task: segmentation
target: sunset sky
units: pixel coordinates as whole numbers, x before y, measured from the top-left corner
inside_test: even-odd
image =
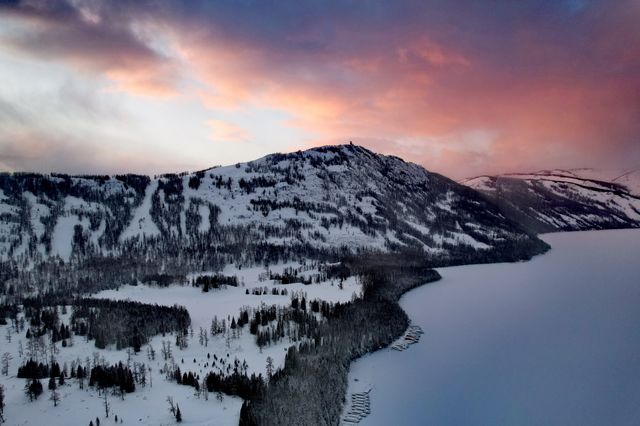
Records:
[[[56,171],[74,173],[154,173],[193,170],[251,160],[268,153],[291,151],[320,145],[353,142],[382,153],[394,154],[455,178],[488,173],[576,167],[627,168],[640,166],[640,0],[466,1],[327,0],[235,1],[120,1],[116,0],[0,1],[0,170]]]

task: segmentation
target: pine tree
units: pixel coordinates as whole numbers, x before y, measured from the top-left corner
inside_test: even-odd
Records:
[[[30,399],[30,401],[33,401],[33,399],[37,399],[42,393],[43,389],[42,385],[40,381],[36,379],[32,379],[31,383],[28,380],[25,386],[25,392]]]
[[[176,405],[176,414],[175,416],[178,423],[182,422],[182,415],[180,410],[179,405]]]
[[[273,375],[274,369],[273,360],[269,355],[266,360],[266,368],[267,376],[269,380],[270,381]]]
[[[0,387],[0,424],[4,423],[5,422],[4,413],[5,402],[4,401],[5,396],[4,395],[4,388],[1,384]]]

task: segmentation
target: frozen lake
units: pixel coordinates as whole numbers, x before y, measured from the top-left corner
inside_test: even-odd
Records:
[[[553,234],[543,236],[553,249],[529,262],[441,268],[442,280],[407,293],[400,301],[415,325],[421,325],[425,333],[419,343],[402,352],[386,349],[354,362],[349,377],[351,393],[372,386],[370,415],[362,421],[362,425],[595,425],[640,425],[640,229]]]

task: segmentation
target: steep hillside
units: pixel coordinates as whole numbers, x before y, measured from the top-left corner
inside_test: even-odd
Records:
[[[632,194],[636,196],[640,197],[640,168],[627,171],[620,175],[616,177],[612,180],[614,183],[622,185]]]
[[[465,179],[461,183],[479,191],[499,206],[503,214],[534,232],[541,232],[640,227],[640,198],[638,194],[640,178],[637,171],[623,174],[613,171],[600,171],[592,169],[562,170],[543,171],[526,174],[510,174],[494,176],[483,176]]]
[[[526,257],[543,249],[545,245],[526,233],[476,192],[421,167],[395,157],[379,155],[353,144],[318,148],[289,154],[273,154],[255,161],[188,174],[165,175],[152,179],[145,176],[85,176],[6,174],[0,176],[0,255],[5,262],[23,268],[56,260],[56,265],[78,265],[94,259],[107,259],[113,264],[117,258],[147,263],[164,270],[215,269],[228,262],[244,264],[282,260],[298,256],[328,256],[343,252],[415,250],[438,264],[468,261],[510,260]]]

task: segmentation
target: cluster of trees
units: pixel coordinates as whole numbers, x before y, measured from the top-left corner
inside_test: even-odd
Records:
[[[104,348],[110,344],[115,344],[117,349],[131,347],[137,352],[153,335],[175,332],[186,332],[191,322],[188,311],[182,306],[167,306],[146,304],[139,302],[93,298],[65,297],[52,294],[45,294],[23,300],[26,318],[30,318],[32,326],[26,334],[29,339],[43,335],[42,330],[49,330],[53,344],[60,339],[69,339],[73,334],[86,336],[88,340],[95,339],[96,348]],[[60,304],[65,310],[68,305],[72,306],[71,327],[59,323],[57,308]],[[40,330],[37,334],[31,330]]]
[[[88,339],[95,339],[95,347],[104,348],[110,344],[115,344],[118,350],[130,346],[136,352],[140,351],[141,345],[147,343],[150,337],[159,334],[186,330],[191,322],[188,311],[182,306],[166,306],[146,304],[140,302],[126,301],[118,301],[106,299],[80,298],[73,301],[74,310],[70,319],[77,334],[87,335]]]
[[[119,243],[118,238],[130,218],[132,209],[140,203],[144,195],[144,191],[150,180],[148,176],[130,175],[119,175],[109,178],[102,176],[83,176],[75,177],[63,174],[53,174],[47,175],[32,173],[0,173],[0,185],[8,203],[17,208],[15,213],[3,215],[6,222],[14,225],[15,232],[8,255],[13,255],[14,251],[23,244],[27,243],[27,252],[25,260],[30,259],[39,262],[44,260],[37,246],[41,244],[47,253],[51,253],[51,244],[54,226],[64,210],[66,196],[72,196],[103,205],[106,209],[93,212],[82,212],[89,220],[91,230],[97,230],[104,219],[105,230],[99,242],[99,247],[92,245],[84,235],[76,233],[73,255],[85,256],[94,254],[99,248],[114,249]],[[41,217],[40,221],[44,226],[44,232],[38,237],[31,225],[30,212],[30,203],[26,202],[25,193],[32,193],[39,203],[48,207],[49,215]]]
[[[164,175],[158,181],[158,189],[152,194],[151,203],[150,215],[162,235],[176,234],[182,237],[181,214],[184,203],[183,184],[183,180],[181,176],[177,175]]]
[[[230,286],[237,287],[238,285],[238,280],[237,276],[228,276],[220,274],[215,274],[213,275],[201,275],[197,277],[192,281],[192,285],[199,288],[202,287],[202,292],[207,292],[211,289],[218,289],[222,287]]]
[[[248,194],[255,192],[256,188],[264,188],[273,187],[279,182],[272,177],[257,176],[249,179],[241,178],[238,182],[240,189],[244,191]]]
[[[204,178],[205,173],[203,172],[205,171],[199,171],[195,173],[194,174],[194,175],[189,178],[188,183],[189,188],[196,190],[200,187],[202,178]]]
[[[313,280],[311,276],[306,277],[298,274],[297,269],[293,268],[285,268],[282,274],[276,273],[270,273],[269,279],[278,281],[283,284],[301,283],[307,285],[312,284]]]
[[[70,296],[115,288],[121,283],[135,284],[139,281],[156,281],[156,285],[164,285],[187,275],[196,271],[221,271],[226,264],[233,263],[239,265],[273,264],[283,262],[300,261],[306,258],[315,258],[322,261],[336,258],[341,251],[337,249],[321,249],[306,243],[296,243],[280,245],[266,243],[264,237],[288,235],[294,237],[298,231],[270,226],[251,227],[234,225],[221,226],[217,225],[209,228],[208,232],[191,234],[187,240],[174,232],[160,237],[152,237],[121,242],[113,254],[91,253],[84,257],[72,257],[70,263],[62,263],[54,258],[49,258],[33,264],[24,259],[10,259],[0,263],[0,276],[6,285],[0,285],[0,295],[10,296],[9,301],[20,303],[22,297],[36,293],[41,295]],[[217,220],[210,215],[210,221]]]
[[[163,287],[167,287],[172,284],[178,283],[182,283],[186,281],[186,276],[181,274],[177,274],[173,275],[171,274],[157,273],[153,273],[141,277],[140,281],[145,284],[154,286]]]
[[[249,323],[249,332],[256,336],[256,343],[261,348],[275,343],[284,338],[288,338],[292,342],[316,338],[319,332],[321,322],[316,314],[321,314],[328,319],[335,311],[340,309],[339,304],[333,304],[323,301],[314,300],[311,304],[311,309],[307,311],[307,303],[304,295],[300,300],[297,296],[292,298],[291,307],[285,308],[274,306],[268,307],[264,306],[254,310]],[[247,313],[242,311],[241,316]]]
[[[17,375],[18,378],[35,379],[39,379],[49,377],[53,378],[56,377],[60,377],[61,371],[59,364],[54,360],[50,366],[48,363],[37,362],[30,358],[25,364],[18,368]]]
[[[209,372],[205,377],[205,384],[209,392],[221,392],[230,395],[236,395],[246,400],[252,400],[262,395],[266,387],[265,381],[262,376],[253,374],[249,376],[234,370],[234,372],[228,375],[214,372]]]
[[[26,382],[25,389],[25,394],[29,397],[30,401],[38,398],[43,392],[43,387],[41,381],[38,379],[33,379]]]
[[[13,321],[17,321],[18,314],[20,310],[19,306],[16,304],[0,304],[0,325],[7,325],[7,317]]]
[[[65,371],[61,369],[58,363],[53,360],[50,367],[48,364],[38,363],[31,358],[23,366],[19,367],[17,377],[27,379],[24,390],[30,401],[38,398],[43,392],[43,387],[40,380],[49,376],[48,388],[51,392],[51,399],[56,407],[61,397],[56,390],[58,385],[64,385],[66,376]]]
[[[286,355],[284,368],[276,372],[270,380],[268,390],[242,405],[240,425],[271,425],[304,424],[333,425],[338,423],[344,397],[346,393],[348,366],[352,360],[368,352],[388,345],[404,331],[408,324],[408,318],[397,302],[401,294],[414,287],[439,278],[438,273],[425,267],[422,258],[413,263],[392,255],[352,259],[349,263],[354,273],[361,274],[365,289],[363,298],[349,303],[336,305],[326,321],[320,323],[314,338],[303,340],[299,345],[290,347]]]
[[[226,180],[223,176],[219,175],[213,175],[212,173],[211,177],[213,180],[213,182],[217,189],[225,188],[229,191],[231,191],[232,183],[233,185],[233,180],[231,177],[227,177]]]
[[[173,373],[173,379],[179,384],[187,386],[192,386],[198,391],[200,387],[199,382],[199,375],[194,375],[191,371],[182,373],[178,366]]]
[[[128,367],[119,362],[118,364],[110,366],[96,365],[91,370],[89,380],[89,386],[96,386],[101,389],[111,388],[115,387],[119,389],[121,394],[135,392],[134,372]]]
[[[50,333],[51,342],[57,342],[63,340],[63,343],[71,337],[71,331],[68,325],[62,324],[59,319],[57,306],[41,308],[27,305],[25,308],[25,317],[30,318],[29,327],[26,334],[27,339],[34,337],[43,336]],[[64,305],[62,309],[67,309]]]
[[[126,393],[134,392],[137,384],[145,386],[147,370],[145,365],[137,362],[133,364],[133,369],[121,362],[110,367],[105,363],[104,358],[100,359],[96,351],[92,365],[88,356],[86,361],[87,365],[83,367],[79,360],[71,362],[70,378],[77,379],[80,389],[84,388],[85,379],[89,377],[89,385],[103,391],[104,404],[106,417],[109,417],[110,406],[107,396],[107,389],[115,389],[113,393],[119,393],[123,398]],[[23,365],[19,367],[17,377],[26,379],[24,391],[31,401],[38,398],[43,392],[42,379],[49,377],[47,389],[51,392],[50,399],[56,407],[62,396],[57,392],[58,386],[65,386],[68,368],[66,362],[62,368],[52,357],[50,365],[30,359]]]
[[[267,295],[267,294],[284,296],[288,295],[288,290],[285,288],[278,289],[277,287],[272,287],[270,291],[266,286],[262,287],[256,287],[249,289],[247,288],[245,292],[248,295]]]

